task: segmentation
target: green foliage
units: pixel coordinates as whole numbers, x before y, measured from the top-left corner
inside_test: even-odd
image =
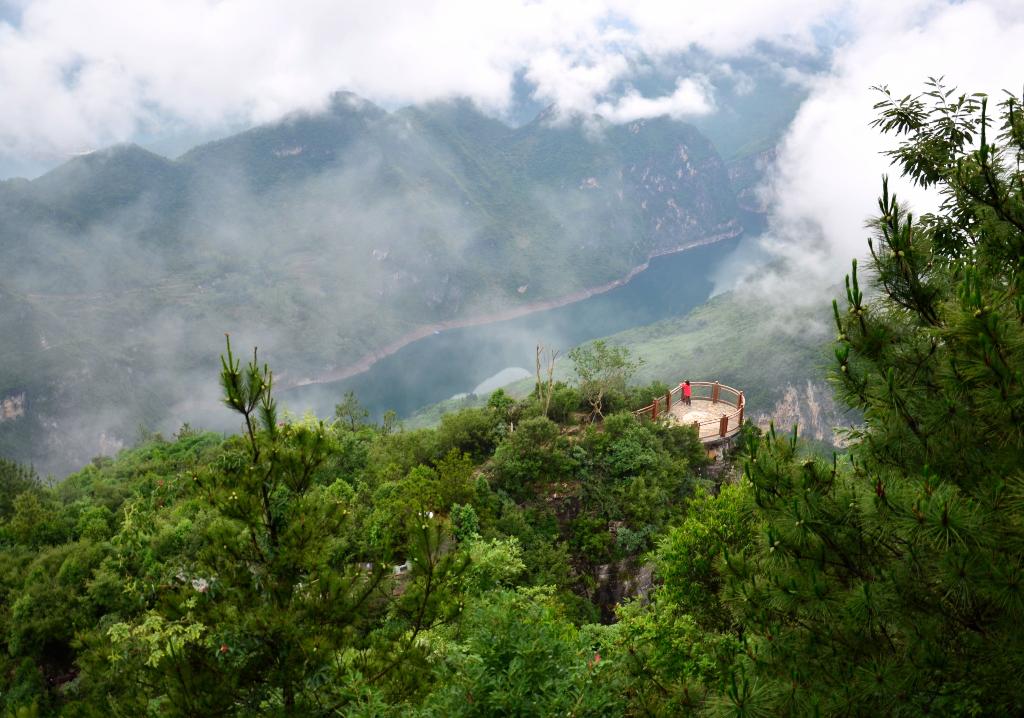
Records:
[[[443,416],[437,434],[440,453],[446,453],[453,448],[471,455],[476,461],[481,461],[493,452],[504,432],[504,419],[500,410],[494,407],[471,409]]]
[[[220,372],[225,402],[241,420],[242,434],[226,438],[185,427],[170,442],[155,434],[115,458],[98,459],[54,487],[19,484],[0,533],[0,642],[0,709],[14,711],[35,705],[42,714],[92,715],[98,710],[123,714],[360,715],[456,712],[456,695],[480,694],[477,712],[490,713],[536,692],[523,706],[596,715],[625,711],[610,632],[589,624],[612,612],[595,578],[604,563],[636,558],[653,545],[691,489],[692,471],[705,457],[691,430],[640,422],[619,413],[584,431],[574,421],[582,399],[574,388],[557,384],[551,411],[569,426],[541,417],[535,399],[517,400],[497,391],[487,406],[452,414],[437,429],[408,431],[360,422],[278,417],[269,367],[237,360],[228,344]],[[531,621],[539,627],[540,645],[526,641]],[[491,673],[505,663],[512,667],[504,678]]]
[[[456,504],[452,506],[451,512],[452,532],[457,541],[462,541],[479,535],[480,524],[475,510],[472,505],[466,505]]]
[[[38,479],[34,470],[30,467],[23,466],[15,462],[0,458],[0,523],[10,518],[14,510],[14,500],[22,493],[38,487]]]
[[[490,594],[487,601],[475,604],[465,619],[466,639],[449,648],[438,690],[427,700],[424,709],[426,715],[449,716],[544,715],[602,716],[622,715],[625,709],[619,692],[615,662],[602,657],[600,641],[577,629],[558,614],[550,596],[539,590],[521,592],[506,591]]]
[[[609,402],[626,394],[627,386],[631,377],[643,364],[642,360],[632,358],[628,349],[620,345],[611,345],[603,340],[596,340],[590,344],[577,347],[568,353],[579,381],[579,391],[591,408],[591,418],[602,416]]]
[[[568,423],[571,419],[573,412],[584,410],[584,403],[583,396],[577,388],[561,382],[556,382],[553,388],[548,414],[549,418],[558,423]]]
[[[345,394],[343,401],[335,406],[335,415],[336,419],[346,426],[353,430],[364,424],[369,416],[369,411],[361,405],[356,397],[354,392],[350,391]]]
[[[25,660],[19,665],[13,681],[15,689],[3,697],[8,708],[4,713],[5,718],[36,718],[40,715],[39,704],[39,699],[46,696],[42,677],[33,662],[29,660]]]
[[[720,598],[724,578],[719,564],[727,552],[737,553],[753,543],[754,517],[749,508],[750,486],[744,483],[735,485],[723,485],[718,496],[713,497],[702,491],[687,504],[686,516],[681,524],[671,530],[659,543],[657,555],[657,570],[664,583],[659,593],[659,600],[668,601],[690,616],[703,628],[724,632],[736,626],[733,616]]]
[[[57,544],[70,537],[71,531],[67,517],[61,513],[55,502],[38,492],[29,490],[21,493],[13,500],[13,513],[6,527],[7,531],[16,542],[27,546],[38,547],[47,544]]]
[[[514,421],[517,417],[517,403],[515,399],[507,394],[503,389],[499,388],[491,394],[487,402],[488,408],[494,410],[499,417],[505,422]]]
[[[748,507],[749,485],[722,485],[718,497],[701,492],[688,502],[684,520],[661,538],[655,556],[656,570],[662,581],[647,606],[634,601],[619,608],[618,645],[628,660],[630,702],[636,714],[672,715],[693,713],[704,707],[716,688],[724,689],[723,681],[741,645],[739,634],[742,629],[722,595],[724,576],[718,564],[723,555],[744,550],[753,542],[753,514]]]
[[[241,416],[246,430],[177,474],[145,474],[134,481],[137,494],[114,513],[103,503],[88,503],[87,496],[103,497],[103,472],[122,473],[120,462],[106,462],[79,474],[57,492],[70,502],[62,505],[51,494],[19,494],[8,532],[21,546],[36,548],[51,542],[54,524],[80,540],[39,551],[23,570],[9,615],[3,614],[7,652],[28,657],[57,676],[80,672],[63,700],[70,711],[101,703],[126,714],[327,714],[372,690],[385,692],[414,679],[422,650],[416,635],[455,616],[467,555],[449,550],[439,520],[414,510],[401,514],[403,540],[386,547],[401,552],[406,570],[399,578],[391,571],[392,556],[361,536],[367,517],[360,503],[358,478],[349,473],[365,463],[364,430],[337,429],[315,419],[277,422],[270,370],[252,361],[243,369],[229,347],[221,368],[225,402]],[[434,495],[447,502],[472,496],[472,463],[454,451],[439,461],[436,470],[422,467],[406,479],[410,496]],[[206,437],[187,434],[172,445],[156,440],[125,455],[133,462],[158,453],[169,470],[183,450],[202,446]],[[30,683],[21,677],[11,687],[9,706],[24,704]],[[353,670],[363,677],[364,690],[349,683]],[[491,575],[502,576],[495,559]]]
[[[468,595],[481,595],[489,591],[500,588],[509,588],[515,586],[522,577],[526,569],[522,556],[522,549],[516,537],[486,540],[476,536],[470,538],[468,548],[469,566],[464,579]]]
[[[516,429],[494,452],[492,468],[498,486],[514,497],[525,497],[535,484],[552,482],[571,473],[573,463],[567,452],[567,440],[562,436],[557,424],[544,417],[536,417],[522,422]]]
[[[88,506],[80,512],[75,529],[75,534],[84,540],[99,541],[109,540],[112,536],[114,519],[113,513],[105,506]]]
[[[587,451],[579,457],[581,474],[584,478],[581,494],[584,506],[607,519],[628,521],[635,528],[664,525],[673,509],[681,504],[691,487],[690,468],[702,466],[707,461],[705,452],[691,427],[653,425],[649,427],[638,423],[630,413],[610,415],[599,429],[592,427],[586,433],[581,447]]]
[[[1024,596],[1019,574],[1023,559],[1021,495],[1024,448],[1019,429],[1024,412],[1024,265],[1024,195],[1019,161],[1024,145],[1019,99],[1009,96],[994,119],[984,96],[958,94],[934,80],[925,94],[897,99],[884,90],[878,126],[903,138],[891,156],[913,182],[938,189],[943,199],[939,214],[913,218],[883,183],[867,281],[855,263],[847,279],[845,311],[833,303],[837,331],[833,379],[840,397],[866,417],[864,430],[853,432],[848,462],[827,462],[801,454],[795,441],[770,434],[753,444],[746,472],[752,485],[751,502],[762,523],[750,550],[725,556],[720,566],[729,576],[726,594],[744,628],[747,648],[717,706],[732,714],[756,705],[775,714],[884,713],[890,715],[1018,714],[1024,707],[1024,695],[1012,677],[1021,671]]]
[[[663,398],[672,387],[659,380],[655,380],[646,385],[633,385],[628,387],[626,392],[614,402],[610,408],[615,411],[630,411],[651,403],[654,398]]]

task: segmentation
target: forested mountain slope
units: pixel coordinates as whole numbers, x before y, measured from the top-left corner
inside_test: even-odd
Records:
[[[220,372],[221,397],[243,429],[232,437],[182,428],[171,441],[154,435],[113,459],[100,457],[55,485],[39,485],[30,469],[0,459],[0,709],[15,715],[614,716],[1020,715],[1024,709],[1022,685],[1011,678],[1024,668],[1024,436],[1024,181],[1017,160],[1024,152],[1021,98],[1009,96],[996,111],[983,95],[959,94],[932,80],[923,95],[881,95],[879,126],[899,141],[891,154],[910,182],[937,187],[945,202],[936,214],[913,217],[884,180],[867,263],[852,262],[841,300],[832,303],[831,381],[839,402],[864,417],[842,456],[815,456],[796,435],[744,426],[721,484],[707,480],[707,451],[692,427],[638,418],[627,409],[667,390],[665,383],[630,384],[638,362],[623,348],[601,342],[571,354],[578,383],[543,382],[521,401],[495,391],[485,406],[447,415],[436,429],[403,430],[390,418],[375,426],[350,396],[329,420],[278,413],[267,364],[238,360],[227,345]],[[710,320],[735,298],[724,298],[644,341],[654,349],[660,336],[702,336],[707,345],[728,343]],[[22,316],[46,328],[49,317],[14,296]],[[629,589],[609,599],[608,584],[635,571]],[[740,358],[765,339],[746,324],[753,341],[734,350]]]
[[[595,669],[598,656],[629,637],[610,625],[619,600],[651,591],[651,562],[644,556],[702,485],[706,453],[691,428],[639,422],[624,412],[583,430],[579,422],[586,403],[578,389],[561,385],[547,417],[536,397],[516,402],[497,392],[487,406],[447,416],[437,429],[410,431],[365,424],[353,403],[332,422],[278,417],[258,366],[225,371],[226,396],[243,413],[261,405],[252,433],[227,437],[184,429],[170,441],[153,436],[114,458],[98,458],[51,489],[36,484],[27,470],[0,459],[0,710],[37,709],[41,715],[91,715],[102,706],[127,714],[310,715],[492,715],[523,709],[542,716],[575,708],[588,716],[623,711],[625,694],[601,679],[607,674],[624,686],[619,670]],[[519,676],[500,677],[494,669],[519,652],[536,653]],[[619,405],[636,401],[635,393],[613,396]]]
[[[79,157],[33,181],[0,182],[0,281],[17,300],[0,305],[0,321],[8,322],[25,305],[57,322],[4,345],[0,400],[25,392],[29,429],[19,428],[16,458],[41,462],[46,470],[69,468],[100,451],[100,433],[115,441],[133,437],[140,422],[155,426],[174,414],[213,424],[217,418],[188,412],[214,396],[204,372],[224,331],[242,334],[261,346],[286,381],[348,364],[430,322],[479,315],[567,294],[619,278],[653,253],[740,231],[737,205],[726,169],[711,145],[693,128],[664,118],[614,127],[594,117],[561,124],[546,114],[519,128],[505,126],[462,101],[387,112],[352,95],[339,94],[322,113],[297,116],[196,148],[173,161],[134,146],[118,146]],[[82,436],[58,448],[49,425],[80,417],[86,406],[94,419]],[[13,423],[0,423],[0,441],[11,434]],[[104,365],[119,363],[114,384]]]

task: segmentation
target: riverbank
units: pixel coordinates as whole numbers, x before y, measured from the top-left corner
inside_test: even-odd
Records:
[[[648,269],[652,260],[658,257],[675,254],[735,238],[743,234],[742,226],[732,231],[712,235],[685,244],[651,253],[643,263],[634,267],[622,278],[591,288],[585,289],[555,298],[531,303],[499,312],[452,320],[421,326],[379,349],[365,355],[352,364],[329,370],[310,378],[301,379],[293,382],[283,381],[281,389],[290,389],[342,381],[367,371],[378,362],[396,353],[410,344],[442,331],[472,327],[521,318],[528,315],[570,305],[624,286],[641,273]]]

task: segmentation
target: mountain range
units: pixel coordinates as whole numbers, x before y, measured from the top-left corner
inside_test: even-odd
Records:
[[[614,126],[597,117],[563,119],[549,108],[524,125],[511,128],[462,100],[387,111],[351,94],[339,93],[322,113],[301,114],[194,148],[175,160],[123,144],[80,156],[36,179],[0,181],[0,404],[0,455],[34,462],[43,469],[60,472],[133,439],[141,427],[166,427],[182,418],[216,426],[214,374],[226,331],[270,361],[287,381],[347,366],[429,324],[528,307],[619,279],[650,256],[703,240],[740,234],[743,214],[726,164],[698,129],[665,117]]]

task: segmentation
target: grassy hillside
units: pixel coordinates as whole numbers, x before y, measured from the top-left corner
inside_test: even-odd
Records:
[[[626,346],[633,355],[645,361],[634,380],[638,384],[661,382],[673,385],[684,379],[720,381],[744,391],[753,415],[771,414],[797,390],[797,406],[792,409],[793,416],[780,416],[780,422],[809,418],[799,405],[808,382],[823,388],[826,372],[830,365],[828,313],[806,308],[789,312],[784,323],[755,298],[729,291],[717,296],[686,315],[635,328],[606,338],[609,342]],[[435,426],[445,413],[485,404],[488,397],[469,396],[453,399],[425,408],[406,420],[407,427]],[[521,398],[533,390],[534,380],[524,379],[506,388],[506,393]],[[571,362],[564,358],[559,361],[557,377],[565,382],[574,380]],[[823,422],[835,419],[834,415],[822,415]],[[826,391],[821,401],[831,403]]]
[[[777,318],[755,299],[728,292],[716,297],[684,317],[662,321],[615,335],[611,340],[624,344],[646,361],[640,378],[658,378],[671,383],[687,378],[717,380],[744,390],[749,402],[761,406],[770,406],[780,399],[787,385],[822,380],[828,363],[827,343],[831,338],[827,331],[828,312],[805,311],[801,314],[789,312],[784,321]]]

